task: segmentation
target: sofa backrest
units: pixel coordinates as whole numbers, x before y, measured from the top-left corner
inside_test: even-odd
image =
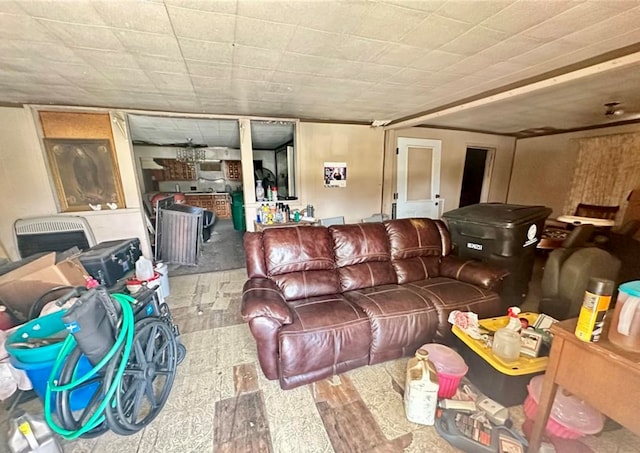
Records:
[[[259,233],[246,233],[244,238],[245,252],[247,259],[247,270],[250,278],[259,277],[271,278],[279,287],[287,300],[291,300],[316,296],[335,294],[341,292],[337,273],[335,267],[333,245],[328,229],[324,227],[317,227],[300,226],[292,227],[269,229]]]
[[[451,243],[448,230],[442,221],[427,219],[399,219],[378,223],[363,223],[331,226],[327,228],[303,226],[268,229],[262,232],[245,233],[244,244],[249,278],[270,278],[279,286],[287,300],[326,295],[387,284],[406,283],[439,276],[440,258],[451,253]]]
[[[391,261],[396,273],[399,284],[422,280],[439,276],[440,258],[449,254],[451,250],[450,236],[443,222],[424,218],[414,218],[410,219],[400,219],[385,221],[384,223],[390,243]]]
[[[333,247],[335,255],[335,261],[342,291],[347,291],[380,285],[396,283],[397,278],[391,262],[390,248],[386,230],[382,223],[360,223],[358,224],[338,225],[329,227],[329,231],[333,240]]]

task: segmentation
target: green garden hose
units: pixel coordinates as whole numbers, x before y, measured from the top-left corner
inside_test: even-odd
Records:
[[[110,296],[119,303],[122,309],[120,331],[113,346],[103,358],[89,371],[82,376],[76,378],[75,373],[72,381],[64,385],[58,385],[56,381],[68,356],[77,345],[73,335],[68,335],[56,359],[47,384],[44,408],[45,419],[53,431],[67,439],[75,439],[97,427],[105,421],[104,412],[107,406],[115,404],[112,400],[124,373],[132,349],[134,336],[134,316],[131,304],[136,302],[133,297],[123,294],[113,294]],[[121,349],[123,351],[118,368],[100,404],[88,420],[77,430],[66,429],[56,424],[52,416],[51,397],[53,392],[73,390],[98,374],[112,359]]]

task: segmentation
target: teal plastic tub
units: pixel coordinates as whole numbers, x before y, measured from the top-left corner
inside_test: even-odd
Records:
[[[19,347],[13,346],[18,343],[27,343],[49,338],[66,336],[66,330],[62,318],[67,310],[61,310],[33,320],[20,327],[10,335],[5,342],[5,347],[8,353],[18,361],[26,364],[31,363],[54,362],[62,347],[64,338],[56,339],[56,343],[30,348]]]

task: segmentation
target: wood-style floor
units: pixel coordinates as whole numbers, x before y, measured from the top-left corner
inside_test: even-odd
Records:
[[[185,361],[179,366],[173,389],[164,409],[150,425],[135,435],[124,438],[109,432],[97,438],[62,442],[66,453],[168,452],[247,452],[454,452],[458,451],[437,434],[434,428],[410,423],[405,417],[402,397],[407,358],[353,370],[338,377],[286,391],[281,390],[277,382],[266,380],[259,368],[253,338],[239,314],[241,289],[246,277],[244,269],[170,278],[171,294],[168,300],[175,320],[181,329],[181,340],[188,350]],[[640,451],[640,438],[623,429],[610,429],[597,436],[590,436],[581,440],[581,445],[599,453]],[[515,426],[519,427],[525,419],[521,405],[510,409]],[[6,413],[2,413],[0,429],[1,440],[7,434]],[[24,406],[34,413],[43,409],[38,400]]]

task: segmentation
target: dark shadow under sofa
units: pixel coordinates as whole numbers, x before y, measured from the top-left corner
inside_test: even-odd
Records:
[[[335,375],[357,367],[412,355],[420,345],[430,342],[447,343],[451,335],[448,315],[452,310],[473,311],[481,318],[502,315],[502,305],[497,291],[507,272],[479,262],[452,256],[450,235],[443,221],[416,218],[324,227],[302,226],[267,229],[263,232],[245,233],[244,240],[248,277],[243,289],[242,315],[256,341],[260,365],[267,379],[279,379],[282,389],[289,389]]]

